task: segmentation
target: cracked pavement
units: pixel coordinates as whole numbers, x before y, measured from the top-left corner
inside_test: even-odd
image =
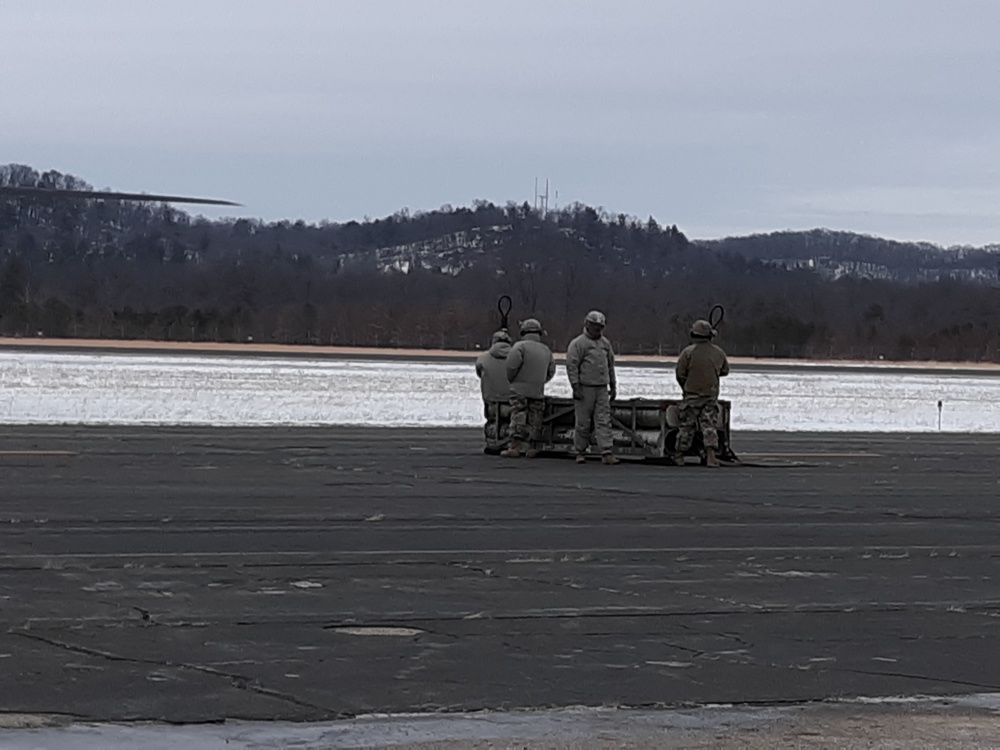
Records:
[[[513,460],[482,455],[477,430],[358,428],[211,428],[8,426],[0,453],[0,603],[2,607],[0,712],[96,721],[206,722],[222,719],[326,721],[369,714],[621,706],[651,708],[717,704],[780,705],[863,696],[955,695],[1000,692],[1000,534],[1000,435],[747,434],[734,436],[734,448],[750,465],[711,470],[628,463],[611,467],[559,459]]]

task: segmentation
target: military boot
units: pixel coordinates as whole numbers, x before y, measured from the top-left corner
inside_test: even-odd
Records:
[[[514,458],[520,457],[521,453],[518,445],[512,443],[506,450],[502,451],[500,455],[505,457]]]
[[[580,453],[575,455],[575,462],[578,464],[582,464],[586,463],[586,458],[585,454]]]
[[[621,462],[615,455],[608,453],[602,455],[602,463],[606,465],[615,465]]]
[[[684,466],[685,462],[684,453],[675,453],[672,458],[674,464],[678,466]]]
[[[720,463],[716,455],[715,449],[711,447],[706,447],[706,466],[710,468],[716,468],[720,467]]]
[[[540,452],[537,448],[532,447],[527,450],[524,454],[525,457],[530,459],[537,458]]]

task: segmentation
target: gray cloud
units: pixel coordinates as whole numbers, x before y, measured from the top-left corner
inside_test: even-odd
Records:
[[[997,83],[1000,4],[985,2],[761,0],[547,2],[467,0],[306,2],[106,0],[93,2],[4,3],[0,51],[0,127],[5,135],[0,159],[74,173],[102,188],[211,194],[243,202],[250,216],[339,220],[468,203],[474,199],[531,201],[535,177],[550,178],[562,204],[579,201],[680,226],[694,237],[820,226],[950,244],[996,242],[999,143],[995,131],[1000,105]]]

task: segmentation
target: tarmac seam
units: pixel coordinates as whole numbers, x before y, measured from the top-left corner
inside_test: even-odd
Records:
[[[961,553],[989,552],[991,558],[998,556],[996,545],[978,544],[961,545],[953,544],[910,544],[896,545],[874,544],[824,545],[810,546],[796,544],[781,546],[676,546],[654,547],[492,548],[470,550],[466,548],[354,550],[331,553],[326,561],[313,561],[316,566],[331,566],[368,563],[351,562],[350,558],[391,558],[382,562],[405,564],[408,558],[426,558],[432,556],[444,556],[461,559],[478,556],[549,555],[553,562],[568,562],[589,561],[591,555],[625,555],[715,553],[859,553],[863,555],[901,553],[899,559],[907,558],[912,553],[927,553],[929,557],[938,557],[943,551],[951,557],[958,557]],[[252,552],[178,551],[102,553],[24,553],[0,554],[0,560],[20,561],[21,565],[0,565],[0,571],[50,569],[50,560],[185,559],[202,558],[220,560],[236,558],[242,566],[265,567],[279,567],[293,564],[269,560],[239,561],[239,558],[272,557],[293,560],[311,556],[318,557],[324,554],[316,551],[275,550],[266,553]],[[39,567],[25,565],[26,560],[43,562]],[[427,564],[423,559],[412,564]],[[173,567],[187,567],[177,564]]]
[[[618,486],[608,487],[578,482],[571,484],[554,484],[550,482],[535,482],[513,481],[501,478],[496,479],[477,477],[475,481],[479,484],[492,484],[515,488],[528,488],[565,491],[570,492],[596,492],[605,495],[620,495],[624,496],[663,499],[672,501],[713,503],[725,507],[741,507],[758,508],[775,506],[785,510],[816,510],[815,506],[803,505],[777,505],[770,501],[750,502],[703,496],[669,494],[658,491],[630,489]],[[470,480],[462,478],[442,478],[434,480],[440,484],[467,484]],[[833,513],[849,513],[849,510],[837,510]],[[817,468],[804,464],[801,468]],[[784,468],[770,466],[762,468]]]
[[[797,616],[899,612],[953,612],[954,603],[915,602],[887,605],[876,603],[872,606],[818,604],[809,608],[793,605],[765,608],[759,605],[747,605],[743,607],[676,611],[628,608],[588,611],[567,608],[559,611],[493,612],[483,610],[437,615],[416,615],[412,612],[386,613],[371,619],[359,620],[349,612],[336,619],[325,613],[287,617],[256,618],[252,620],[230,619],[169,620],[157,619],[143,620],[141,625],[174,628],[203,628],[209,625],[225,624],[243,627],[270,625],[315,625],[325,630],[348,626],[388,626],[404,624],[455,623],[478,620],[487,621],[598,620],[622,618],[672,618],[751,616]],[[27,635],[26,628],[60,630],[70,626],[92,626],[100,628],[122,627],[121,619],[108,617],[88,618],[33,618],[25,625],[6,624],[8,634]],[[964,604],[962,609],[978,616],[997,617],[1000,613],[978,610],[980,606],[1000,607],[1000,603],[989,601]],[[723,633],[727,637],[742,642],[737,635]]]
[[[53,522],[43,518],[21,519],[0,517],[0,524],[8,523],[11,535],[86,533],[100,532],[117,534],[154,531],[165,534],[187,534],[232,531],[260,533],[272,531],[287,533],[323,531],[367,531],[366,527],[376,519],[386,531],[414,530],[479,531],[486,529],[520,530],[525,526],[543,524],[546,529],[587,529],[612,525],[625,526],[640,521],[644,528],[664,528],[675,530],[685,528],[718,530],[741,529],[755,530],[764,525],[773,529],[799,529],[805,526],[852,528],[869,528],[874,520],[865,518],[857,520],[840,519],[847,511],[815,512],[813,517],[798,517],[793,521],[771,519],[754,522],[728,521],[689,521],[690,514],[663,512],[590,516],[581,518],[551,515],[489,518],[452,517],[420,520],[408,517],[363,517],[320,519],[308,524],[298,520],[275,520],[267,518],[237,522],[219,519],[207,519],[203,522],[162,518],[145,520],[117,519]],[[963,524],[1000,523],[1000,518],[983,515],[920,515],[886,510],[872,513],[874,519],[889,518],[898,521],[896,527],[924,528],[923,521],[951,521]],[[17,557],[17,553],[2,556]]]

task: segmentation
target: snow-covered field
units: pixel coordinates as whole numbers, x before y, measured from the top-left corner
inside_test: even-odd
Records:
[[[0,423],[235,425],[293,425],[476,426],[482,422],[478,382],[471,363],[223,356],[121,354],[37,351],[0,351]],[[734,373],[723,381],[723,398],[731,400],[733,430],[937,431],[939,419],[942,431],[1000,432],[1000,378],[933,371],[915,374],[892,371],[820,371],[806,368]],[[679,396],[671,368],[621,366],[619,370],[619,398]],[[559,396],[570,395],[565,373],[561,368],[546,392]]]

